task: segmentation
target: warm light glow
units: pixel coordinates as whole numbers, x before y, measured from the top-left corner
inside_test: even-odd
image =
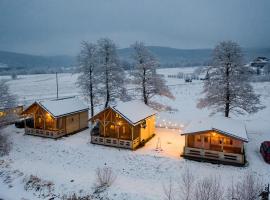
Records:
[[[4,116],[4,112],[0,112],[0,117]]]
[[[48,113],[46,113],[46,118],[51,119],[51,115]]]
[[[213,131],[212,136],[216,136],[216,133],[214,132]]]
[[[122,122],[120,121],[117,123],[120,127],[122,124]]]

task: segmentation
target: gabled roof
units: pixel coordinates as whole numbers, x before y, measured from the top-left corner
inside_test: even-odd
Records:
[[[102,112],[108,109],[111,109],[120,115],[132,125],[134,126],[138,124],[141,121],[151,116],[156,114],[157,112],[142,102],[138,100],[131,100],[133,101],[124,102],[120,102],[116,105],[114,106],[110,106],[98,113],[90,119],[90,120],[101,113]]]
[[[184,135],[195,134],[199,132],[208,131],[212,131],[210,130],[216,131],[224,135],[230,136],[243,141],[248,142],[248,139],[246,131],[245,124],[241,121],[225,117],[210,117],[208,118],[207,118],[196,120],[191,121],[185,128],[183,133],[180,135]]]
[[[51,114],[54,118],[56,118],[74,113],[76,113],[84,111],[89,109],[87,105],[85,105],[82,101],[75,97],[71,97],[73,98],[67,98],[51,100],[47,100],[35,102],[45,110]]]
[[[142,102],[138,100],[134,100],[126,102],[121,102],[116,105],[117,106],[110,107],[118,113],[129,122],[134,125],[142,120],[147,118],[151,116],[156,114],[157,112],[153,110],[153,109],[146,105]]]

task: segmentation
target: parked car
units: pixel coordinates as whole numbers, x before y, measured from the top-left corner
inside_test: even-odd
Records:
[[[34,123],[33,118],[26,118],[24,123],[24,119],[21,119],[15,122],[15,127],[20,128],[24,128],[26,123],[27,128],[28,127],[33,128],[34,127]]]
[[[260,150],[261,153],[265,161],[270,164],[270,141],[263,141],[265,142],[261,143]]]

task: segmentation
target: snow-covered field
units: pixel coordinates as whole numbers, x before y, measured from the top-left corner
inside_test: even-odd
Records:
[[[267,107],[256,114],[243,116],[232,116],[233,118],[242,119],[246,123],[248,135],[250,141],[246,146],[246,152],[249,165],[243,168],[221,165],[217,165],[186,160],[180,157],[184,144],[184,140],[177,129],[158,128],[155,135],[143,148],[133,151],[109,147],[94,145],[89,142],[90,138],[89,129],[74,135],[57,140],[48,139],[24,135],[23,130],[10,126],[3,131],[13,143],[11,153],[7,156],[0,158],[0,197],[6,200],[29,199],[38,199],[39,192],[29,191],[24,190],[23,178],[34,175],[46,180],[52,181],[55,185],[54,194],[60,196],[71,192],[92,193],[95,180],[95,175],[97,167],[110,166],[118,177],[108,191],[109,198],[117,200],[128,199],[134,200],[141,199],[149,200],[164,199],[163,186],[171,180],[178,181],[184,169],[187,165],[197,178],[216,175],[226,187],[234,177],[235,181],[242,175],[251,170],[266,182],[270,182],[270,165],[265,163],[259,153],[259,146],[262,141],[270,139],[270,83],[254,83],[254,88],[261,96],[262,103]],[[181,71],[185,73],[190,73],[192,68],[185,69],[160,69],[159,72],[165,75],[167,82],[175,96],[174,100],[163,98],[158,98],[159,102],[171,106],[175,111],[159,113],[157,126],[167,127],[180,126],[184,125],[192,119],[208,116],[210,111],[206,109],[201,110],[196,107],[197,100],[201,95],[203,81],[195,81],[186,84],[182,79],[166,78],[170,74],[176,74]],[[9,84],[12,91],[19,96],[22,102],[55,97],[55,75],[31,75],[27,76],[19,76],[17,80],[10,80]],[[79,90],[75,84],[77,75],[67,74],[59,74],[60,96],[79,95]],[[161,141],[161,149],[156,149],[158,139]]]

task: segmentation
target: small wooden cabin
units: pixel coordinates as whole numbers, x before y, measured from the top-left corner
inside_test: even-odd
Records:
[[[19,106],[11,107],[0,108],[0,127],[4,125],[11,124],[15,122],[16,120],[20,118],[21,114],[23,111],[23,106],[21,105],[17,105]]]
[[[245,125],[240,121],[234,120],[229,118],[221,117],[213,117],[210,118],[193,121],[186,127],[183,134],[181,134],[185,136],[185,145],[183,155],[185,157],[198,160],[207,160],[212,162],[234,164],[241,165],[245,165],[244,143],[249,141],[246,132]]]
[[[154,135],[155,131],[155,116],[156,112],[142,102],[135,100],[134,101],[122,102],[115,106],[110,106],[100,112],[94,116],[90,119],[94,126],[91,132],[91,142],[95,144],[99,144],[118,147],[126,148],[131,149],[135,149],[141,144],[146,142]]]
[[[54,138],[58,138],[62,136],[78,132],[84,129],[88,128],[88,107],[82,101],[77,98],[71,97],[73,98],[67,98],[52,100],[40,101],[34,103],[21,113],[27,118],[31,117],[33,120],[33,127],[25,127],[25,133],[31,135]]]

